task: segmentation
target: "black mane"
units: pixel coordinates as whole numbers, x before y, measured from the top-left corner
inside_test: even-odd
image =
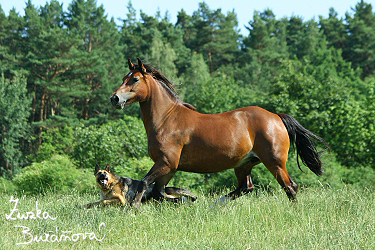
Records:
[[[193,105],[186,103],[182,102],[179,97],[171,82],[162,74],[160,72],[149,65],[145,64],[142,65],[146,68],[146,73],[147,73],[153,76],[154,79],[157,80],[160,85],[164,88],[171,97],[179,103],[192,110],[196,110],[196,109]],[[138,66],[135,68],[139,70]]]

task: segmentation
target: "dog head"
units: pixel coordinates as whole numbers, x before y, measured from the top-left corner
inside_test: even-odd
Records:
[[[109,189],[115,181],[115,175],[110,172],[110,167],[108,164],[104,170],[100,170],[100,166],[97,164],[95,168],[94,174],[96,178],[96,181],[98,185],[98,187],[104,190],[107,189]]]

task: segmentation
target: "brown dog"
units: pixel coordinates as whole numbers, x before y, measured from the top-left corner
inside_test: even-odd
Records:
[[[108,164],[104,170],[100,170],[98,163],[95,168],[95,173],[96,181],[98,186],[101,190],[100,197],[100,201],[83,205],[83,208],[90,208],[94,206],[102,206],[112,204],[121,203],[121,205],[125,205],[128,201],[129,204],[135,197],[138,186],[140,181],[129,178],[117,176],[110,172],[110,167]],[[165,187],[166,200],[176,202],[181,201],[185,202],[188,198],[192,201],[196,201],[196,196],[189,191],[185,189],[173,187]],[[159,192],[155,188],[154,190],[154,185],[150,185],[147,189],[142,198],[142,202],[152,199],[160,200],[161,196]]]

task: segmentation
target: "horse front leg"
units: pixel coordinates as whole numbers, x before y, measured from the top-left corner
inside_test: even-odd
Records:
[[[135,197],[132,203],[132,206],[136,208],[140,206],[141,204],[142,197],[147,188],[156,180],[161,179],[165,179],[162,177],[169,176],[171,172],[173,173],[174,172],[170,170],[172,169],[166,164],[161,162],[159,163],[155,163],[154,165],[145,177],[143,178],[138,186],[137,192]],[[172,178],[173,175],[172,176],[168,179]]]
[[[176,200],[174,196],[171,196],[166,193],[165,188],[166,186],[169,182],[176,172],[177,171],[170,171],[168,174],[156,179],[155,181],[155,185],[153,191],[153,198],[159,200],[163,200],[174,201]]]

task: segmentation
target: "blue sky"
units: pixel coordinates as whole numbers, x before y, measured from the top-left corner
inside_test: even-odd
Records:
[[[352,9],[361,0],[316,0],[312,1],[302,0],[205,0],[211,10],[221,8],[224,14],[234,9],[239,22],[239,28],[244,35],[249,35],[244,26],[252,19],[254,10],[262,11],[269,7],[277,17],[275,18],[289,17],[294,15],[303,17],[305,21],[313,18],[317,21],[320,15],[327,17],[329,9],[332,6],[338,13],[340,17],[344,17],[346,12],[352,13]],[[132,5],[137,11],[138,16],[140,9],[147,14],[154,16],[158,9],[163,14],[168,10],[171,22],[174,23],[176,22],[177,13],[183,8],[187,14],[191,15],[194,11],[198,9],[198,3],[203,0],[150,0],[136,1],[132,0]],[[98,5],[103,4],[109,18],[114,17],[117,21],[117,18],[125,18],[127,13],[127,5],[130,0],[97,0]],[[22,15],[24,15],[25,2],[28,0],[0,0],[0,3],[5,13],[9,15],[9,11],[13,6]],[[43,0],[33,0],[32,3],[37,6],[43,5],[51,1]],[[72,0],[59,0],[62,3],[65,11]],[[365,0],[365,2],[370,3],[375,7],[374,0]]]

